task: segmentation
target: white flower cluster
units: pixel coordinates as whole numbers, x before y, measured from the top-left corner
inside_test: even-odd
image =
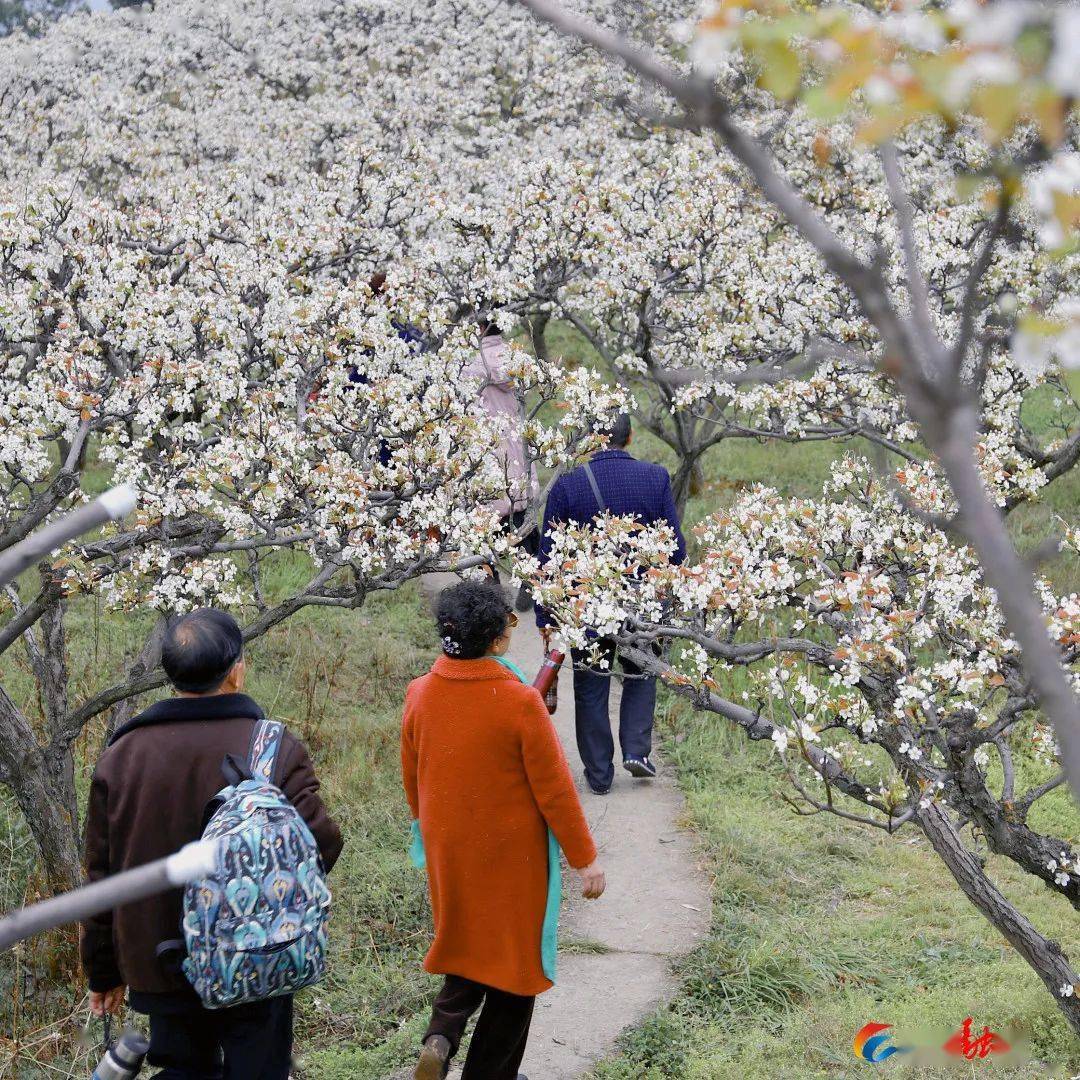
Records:
[[[1071,855],[1063,850],[1057,858],[1048,860],[1047,869],[1053,874],[1055,883],[1062,887],[1068,886],[1072,877],[1080,876],[1080,861],[1075,855]]]
[[[749,664],[749,686],[742,699],[773,725],[771,739],[781,752],[797,737],[803,745],[819,741],[857,773],[866,772],[865,787],[899,800],[904,788],[892,766],[911,769],[922,785],[938,793],[945,764],[939,739],[943,725],[977,732],[993,726],[1009,695],[1024,684],[1019,654],[972,552],[906,509],[864,460],[850,457],[837,464],[821,501],[786,498],[765,487],[754,488],[696,527],[696,556],[682,566],[669,563],[670,536],[622,519],[608,519],[597,529],[573,527],[556,531],[552,558],[545,568],[528,567],[546,605],[572,643],[585,643],[589,629],[630,642],[642,632],[688,646],[671,650],[667,677],[679,684],[706,688],[723,696],[731,664]],[[1056,597],[1044,581],[1040,586],[1049,624],[1071,669],[1080,671],[1080,599]],[[937,506],[943,496],[931,470],[898,479],[922,505]],[[1049,739],[1027,704],[1016,721],[1037,739]],[[985,750],[975,738],[969,752],[985,765]],[[867,744],[880,746],[887,754],[866,753]]]

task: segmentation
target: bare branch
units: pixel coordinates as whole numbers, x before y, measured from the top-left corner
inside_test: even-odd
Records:
[[[965,282],[959,308],[961,320],[960,329],[951,354],[951,366],[955,372],[960,372],[973,334],[978,308],[978,293],[993,257],[995,246],[1007,225],[1011,208],[1011,200],[1003,186],[1000,190],[997,213],[989,226],[984,242],[970,269]]]
[[[1060,772],[1042,784],[1029,790],[1014,803],[1015,811],[1020,821],[1026,820],[1027,815],[1034,803],[1063,784],[1066,779],[1065,772]]]
[[[52,594],[43,589],[30,603],[19,608],[16,615],[0,630],[0,656],[24,633],[35,625],[48,608],[52,598]]]
[[[159,667],[151,671],[135,674],[98,693],[66,717],[57,734],[55,742],[70,744],[78,737],[86,723],[105,710],[121,701],[157,689],[166,683],[166,677]],[[329,562],[315,575],[299,593],[263,613],[255,620],[243,628],[244,642],[255,639],[305,606],[318,602],[317,591],[325,585],[342,566],[337,563]]]
[[[1066,1014],[1071,1024],[1076,1020],[1069,1002],[1060,995],[1060,986],[1073,984],[1078,978],[1057,944],[1041,935],[1025,916],[1016,909],[986,875],[977,858],[965,847],[957,829],[945,809],[935,802],[919,809],[918,820],[935,851],[946,865],[969,900],[1006,938],[1040,977],[1058,1005]]]
[[[703,368],[656,369],[656,376],[659,381],[673,388],[697,384],[722,384],[726,385],[773,384],[798,378],[811,373],[818,365],[807,357],[796,362],[778,366],[766,361],[758,365],[739,371],[722,372]]]
[[[920,265],[914,229],[914,209],[909,195],[904,187],[895,146],[887,142],[880,151],[889,196],[897,219],[905,265],[905,274],[913,322],[922,345],[922,358],[924,363],[935,353],[938,339],[933,327],[930,312],[929,293],[925,276]],[[930,375],[930,371],[924,371],[924,375]]]

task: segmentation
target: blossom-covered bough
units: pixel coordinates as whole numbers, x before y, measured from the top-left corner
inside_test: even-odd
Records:
[[[679,567],[668,562],[674,539],[667,530],[646,529],[628,519],[607,519],[601,528],[565,527],[555,532],[552,559],[543,572],[525,562],[568,642],[587,650],[596,630],[618,642],[623,652],[701,708],[737,724],[751,740],[773,740],[792,790],[791,803],[802,813],[826,812],[894,832],[905,826],[920,827],[967,896],[1031,965],[1058,1000],[1072,1027],[1080,1032],[1080,1011],[1072,994],[1060,994],[1080,979],[1056,944],[1047,940],[998,888],[959,830],[970,824],[990,850],[1008,858],[1080,909],[1080,855],[1066,838],[1047,834],[1034,825],[1038,801],[1064,782],[1059,753],[1004,619],[972,548],[958,544],[924,517],[952,511],[953,499],[934,468],[904,465],[894,479],[912,505],[900,505],[894,489],[864,458],[844,458],[818,499],[787,499],[768,487],[756,487],[696,527],[697,557]],[[1040,609],[1073,679],[1080,675],[1080,598],[1056,596],[1040,581]]]
[[[359,607],[367,595],[458,559],[505,546],[491,504],[507,487],[489,451],[501,434],[476,406],[476,383],[461,376],[476,347],[475,330],[444,317],[414,279],[407,289],[390,277],[385,293],[374,295],[364,274],[339,274],[342,259],[311,255],[308,238],[335,227],[326,202],[307,193],[311,207],[260,208],[241,185],[223,192],[198,192],[164,221],[144,207],[141,221],[100,202],[48,197],[5,213],[0,231],[0,309],[4,330],[4,544],[12,542],[78,495],[88,460],[109,464],[113,479],[133,484],[141,495],[134,519],[43,564],[37,584],[9,592],[0,648],[23,640],[43,702],[48,735],[45,745],[10,696],[0,697],[3,779],[12,786],[40,843],[51,883],[70,884],[78,869],[70,748],[89,719],[162,683],[154,639],[124,678],[81,701],[71,700],[63,643],[66,599],[93,590],[114,607],[150,606],[165,614],[210,601],[251,611],[244,635],[250,640],[307,605]],[[569,457],[596,415],[616,400],[584,372],[566,376],[522,353],[518,384],[532,414],[525,430],[532,456],[554,466]],[[311,576],[287,597],[268,602],[261,584],[267,557],[285,548],[307,553]],[[422,352],[399,335],[394,320],[421,320],[436,346]],[[534,419],[543,403],[557,398],[567,406],[555,428]]]
[[[681,131],[637,139],[613,138],[571,169],[546,167],[542,186],[506,209],[506,234],[531,237],[541,253],[558,238],[562,254],[557,274],[547,275],[529,301],[572,325],[598,356],[607,375],[636,394],[638,419],[668,444],[679,459],[672,484],[681,505],[705,454],[724,438],[804,440],[867,438],[902,456],[918,432],[892,379],[878,368],[878,336],[852,293],[829,274],[818,253],[767,199],[752,190],[734,162],[718,156],[712,136]],[[765,132],[780,167],[799,180],[799,191],[848,245],[869,261],[884,243],[897,252],[900,245],[881,156],[858,143],[853,125],[836,123],[825,129],[804,110],[781,109],[770,95],[746,86],[743,70],[732,105],[751,130]],[[956,148],[940,131],[924,128],[896,144],[906,176],[915,177],[912,226],[921,243],[931,304],[948,328],[988,222],[986,207],[956,192],[955,170],[980,168],[987,156],[986,142],[968,134]],[[983,274],[980,289],[997,304],[994,327],[982,320],[981,363],[1017,373],[984,386],[983,414],[987,425],[1019,438],[1021,398],[1009,385],[1034,374],[1027,362],[1020,372],[1004,346],[1001,312],[1051,303],[1076,275],[1076,259],[1061,260],[1043,248],[1035,215],[1015,213]],[[1032,447],[1032,457],[1073,464],[1080,440],[1075,413],[1066,438],[1047,451]],[[894,296],[904,293],[902,261],[883,263],[883,279]]]
[[[1038,217],[1041,239],[1068,252],[1080,217],[1073,103],[1078,69],[1075,9],[999,2],[989,17],[975,4],[958,3],[944,10],[915,4],[887,16],[827,5],[805,11],[778,0],[710,3],[690,51],[692,64],[682,67],[634,44],[629,37],[570,13],[551,0],[519,0],[552,25],[600,49],[666,92],[683,110],[677,122],[711,131],[757,189],[806,242],[832,275],[851,293],[876,339],[875,365],[897,385],[925,444],[938,460],[958,503],[954,525],[964,530],[997,594],[1011,631],[1020,643],[1035,694],[1055,728],[1073,788],[1080,786],[1080,701],[1064,673],[1037,599],[1031,569],[1018,554],[979,469],[980,409],[986,374],[1011,335],[1015,360],[1043,369],[1052,358],[1074,361],[1078,331],[1076,297],[1064,289],[1040,303],[989,292],[995,255],[1025,207]],[[803,193],[765,140],[742,123],[732,105],[726,58],[738,47],[752,60],[765,90],[806,110],[823,125],[850,113],[863,141],[877,147],[896,242],[876,234],[852,242]],[[986,147],[977,161],[967,163],[959,152],[949,156],[954,181],[982,198],[988,211],[970,246],[968,269],[945,307],[934,302],[932,273],[910,191],[916,179],[904,168],[897,144],[925,129],[944,131],[954,147],[972,130]]]

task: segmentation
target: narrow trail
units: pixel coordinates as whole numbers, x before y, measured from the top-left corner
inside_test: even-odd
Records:
[[[614,785],[608,796],[594,796],[585,784],[575,742],[572,674],[567,663],[560,676],[559,705],[554,720],[574,775],[607,877],[607,891],[599,901],[583,902],[576,874],[564,871],[564,903],[560,926],[561,947],[556,987],[538,997],[528,1047],[521,1070],[532,1080],[569,1080],[580,1077],[611,1051],[619,1033],[648,1014],[675,990],[670,961],[692,950],[708,931],[710,916],[709,885],[698,870],[690,836],[678,826],[684,802],[674,780],[661,766],[661,776],[653,781],[634,780],[618,766]],[[530,677],[540,669],[544,646],[529,613],[515,630],[509,655]],[[424,581],[429,596],[456,579],[451,575],[433,575]],[[612,686],[612,716],[617,723],[620,683]]]

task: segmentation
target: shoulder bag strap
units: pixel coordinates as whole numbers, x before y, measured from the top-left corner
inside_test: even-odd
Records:
[[[589,463],[585,461],[582,466],[599,508],[600,512],[606,511],[607,507],[600,490],[594,474]]]
[[[256,721],[253,730],[251,743],[248,754],[248,763],[252,776],[266,783],[273,783],[274,771],[278,752],[284,731],[284,726],[280,722],[263,717]]]

